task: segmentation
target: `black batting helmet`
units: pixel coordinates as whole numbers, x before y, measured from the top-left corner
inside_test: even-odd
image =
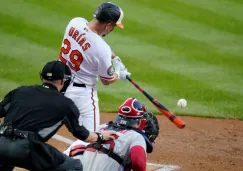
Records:
[[[101,4],[97,7],[97,8],[94,14],[94,17],[98,20],[102,22],[114,22],[118,27],[123,28],[124,28],[123,24],[122,23],[122,19],[123,21],[124,14],[121,8],[115,4],[110,2],[106,2]]]

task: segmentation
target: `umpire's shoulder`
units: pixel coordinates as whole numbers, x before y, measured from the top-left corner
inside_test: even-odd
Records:
[[[29,91],[29,90],[34,88],[38,86],[39,85],[23,85],[18,87],[14,90],[19,91]]]

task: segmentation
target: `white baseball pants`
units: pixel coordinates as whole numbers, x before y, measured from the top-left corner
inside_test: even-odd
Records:
[[[65,96],[73,100],[73,101],[78,108],[80,112],[79,123],[80,125],[84,125],[87,129],[94,132],[99,127],[100,123],[100,115],[99,111],[98,98],[96,86],[92,86],[86,85],[86,87],[76,87],[72,85],[74,84],[70,84],[66,91]]]
[[[79,123],[80,125],[84,125],[87,129],[94,132],[99,128],[100,122],[100,115],[98,102],[98,98],[96,86],[92,86],[86,85],[86,87],[77,87],[73,86],[73,82],[72,84],[70,84],[66,91],[65,96],[73,100],[73,101],[78,108],[80,112]],[[71,148],[76,145],[78,144],[82,144],[86,145],[89,143],[86,143],[80,140],[77,140],[66,150],[63,152],[68,155]]]

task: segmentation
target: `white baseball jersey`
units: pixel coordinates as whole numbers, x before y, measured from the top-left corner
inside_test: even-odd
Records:
[[[112,52],[110,46],[97,34],[88,28],[87,25],[88,22],[84,18],[78,17],[71,20],[66,28],[62,44],[61,52],[59,57],[61,61],[69,66],[72,72],[75,77],[73,82],[79,83],[83,83],[87,85],[95,85],[98,80],[98,76],[105,79],[112,79],[114,75],[114,72],[111,61]]]
[[[105,144],[102,146],[108,149],[113,149],[112,151],[117,154],[123,159],[123,165],[120,165],[120,164],[106,154],[105,154],[98,152],[87,151],[82,155],[75,156],[74,158],[79,159],[80,159],[83,165],[83,170],[90,171],[121,171],[125,168],[122,166],[130,163],[131,161],[129,154],[130,154],[130,149],[135,146],[139,146],[143,147],[143,148],[146,153],[146,144],[145,140],[142,135],[137,132],[133,130],[123,130],[116,133],[120,136],[116,139],[111,141],[109,141]]]
[[[104,79],[114,79],[114,72],[111,61],[112,51],[108,44],[97,34],[88,28],[87,25],[88,21],[83,18],[77,17],[71,20],[68,24],[65,31],[60,52],[59,59],[64,63],[70,67],[72,74],[74,77],[73,83],[84,84],[87,86],[79,87],[72,83],[66,90],[65,96],[73,100],[75,104],[78,108],[80,112],[79,123],[81,125],[83,125],[88,129],[92,131],[96,130],[100,124],[100,116],[98,100],[98,96],[96,86],[97,81],[99,76]]]

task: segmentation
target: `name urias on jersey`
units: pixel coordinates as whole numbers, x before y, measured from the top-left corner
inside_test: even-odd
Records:
[[[73,27],[71,27],[69,31],[68,35],[73,39],[79,44],[83,51],[85,51],[91,47],[90,43],[85,40],[87,39],[83,36],[85,36],[85,33],[79,33],[79,31]],[[85,27],[84,29],[86,29]]]

